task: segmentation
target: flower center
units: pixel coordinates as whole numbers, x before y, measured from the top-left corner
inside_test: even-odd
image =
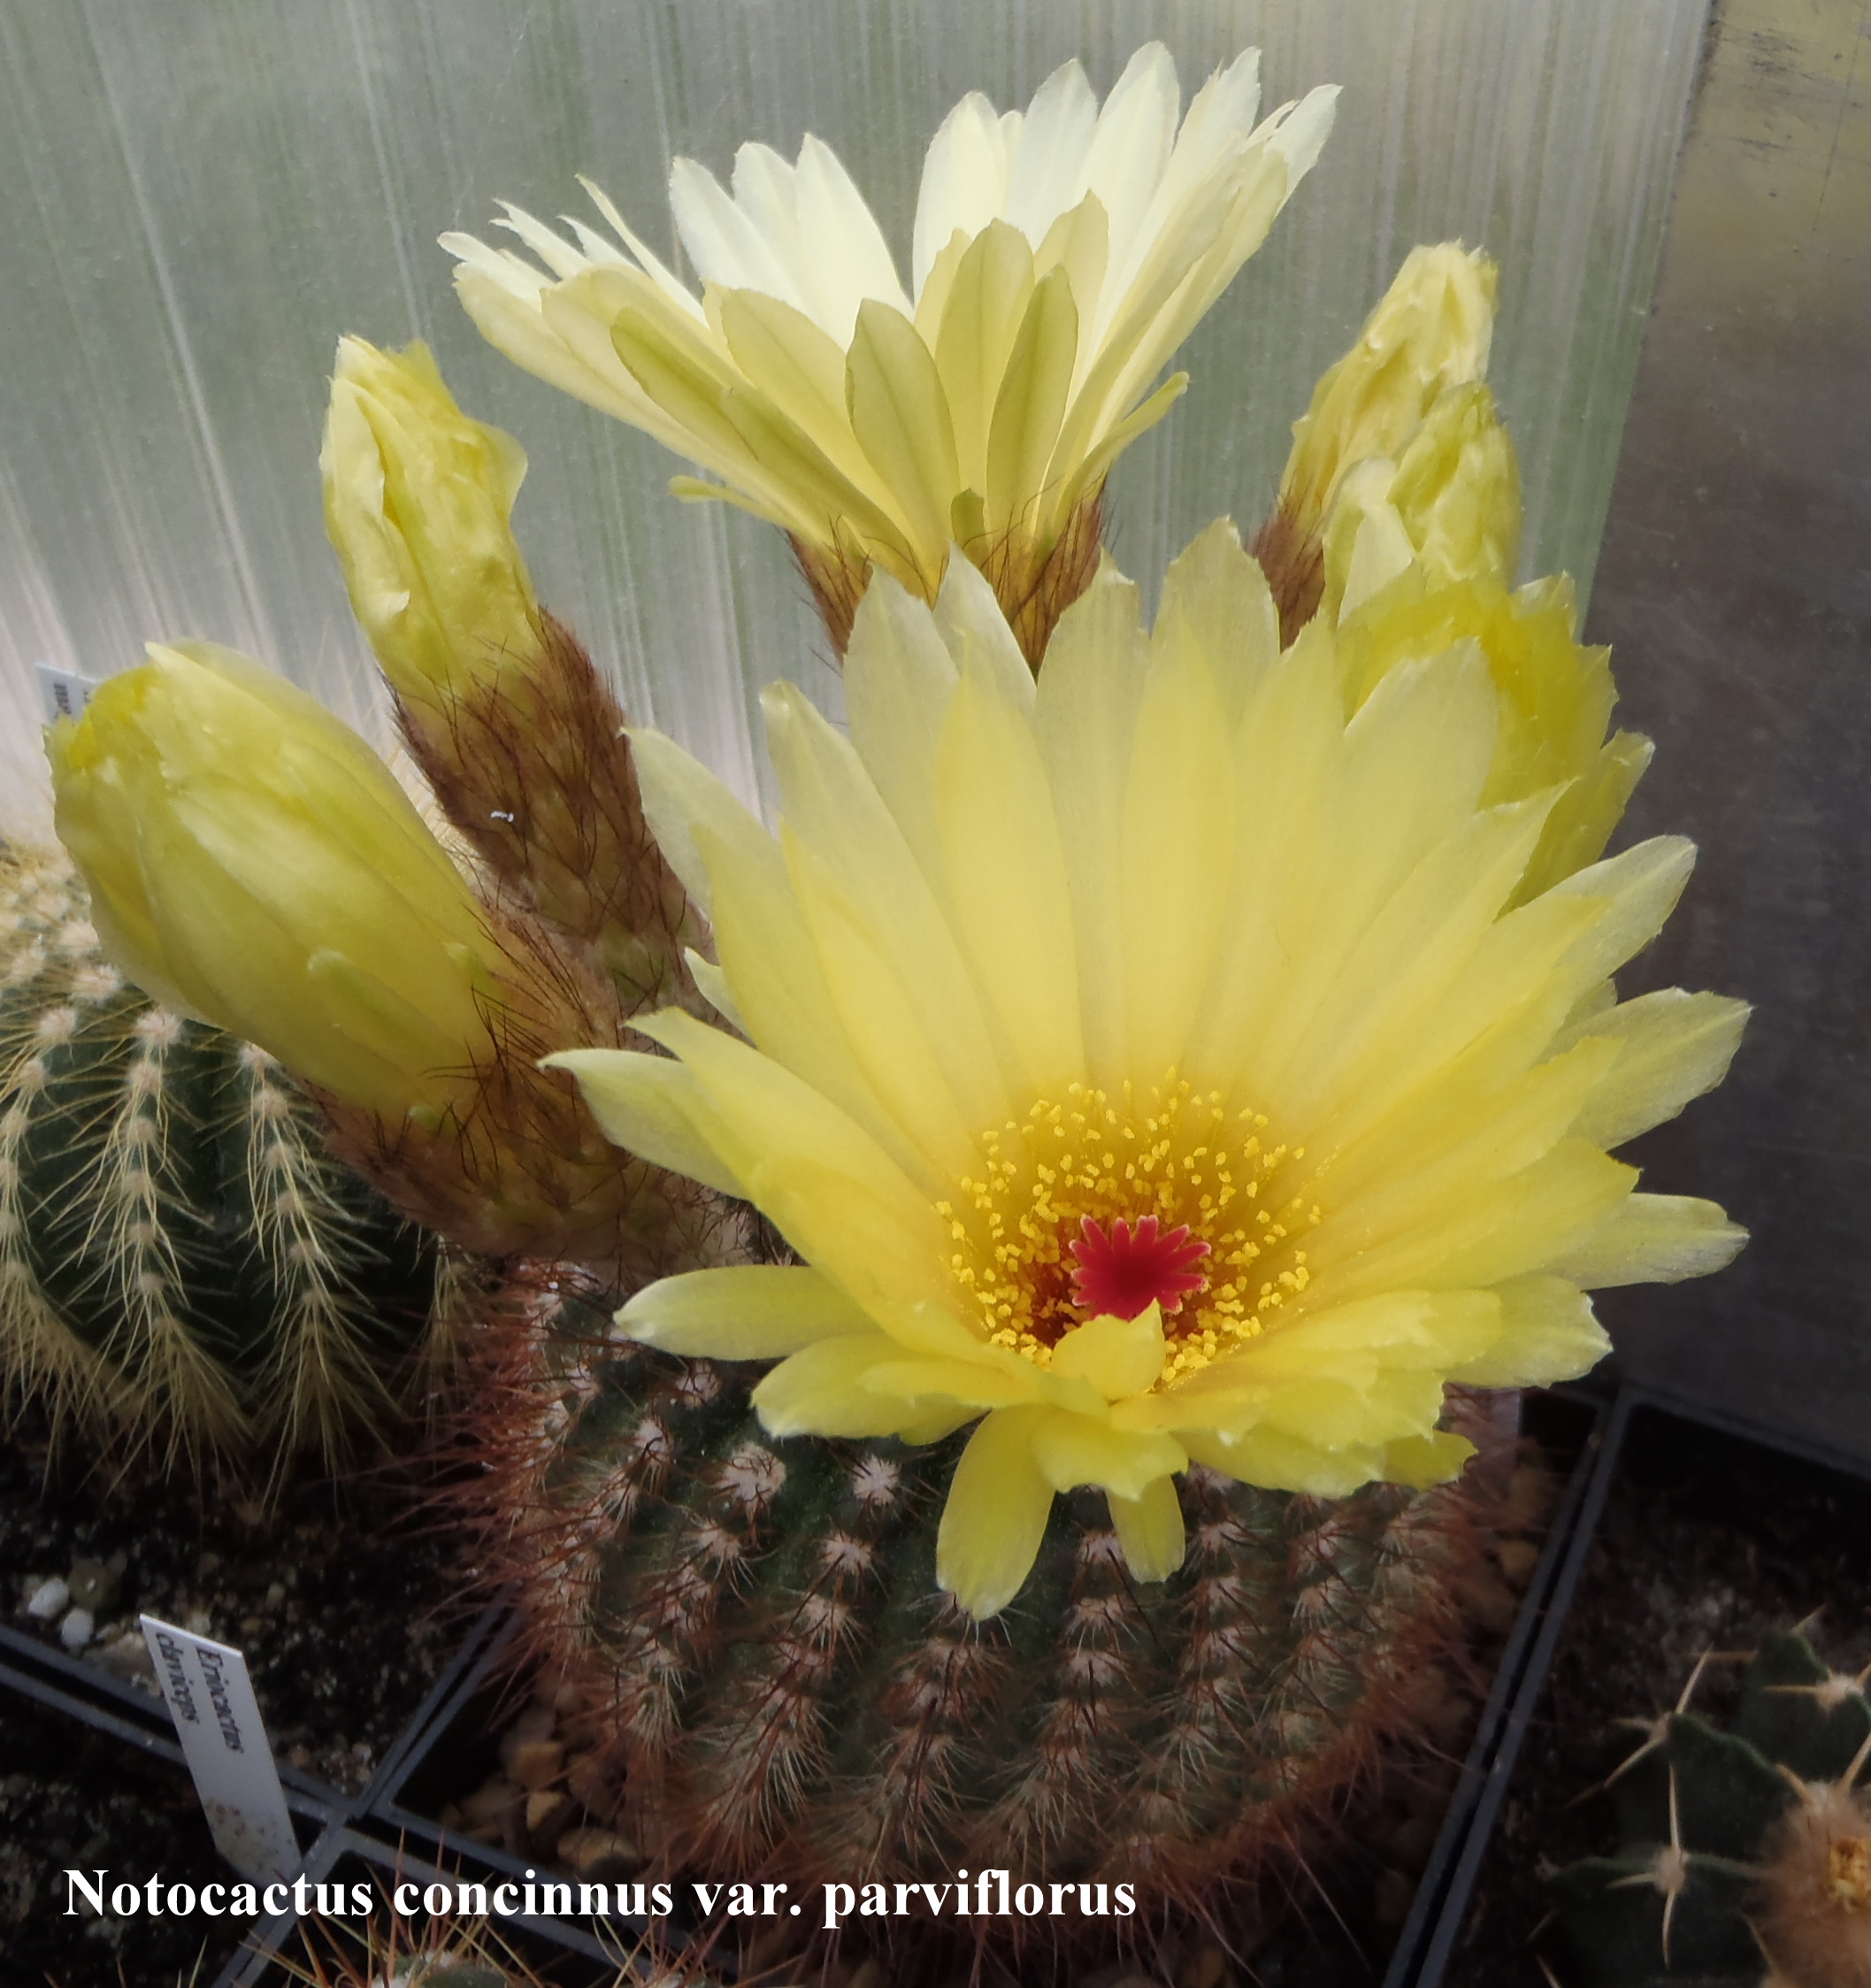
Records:
[[[1134,1224],[1122,1217],[1113,1220],[1107,1230],[1090,1215],[1080,1217],[1081,1236],[1069,1246],[1077,1265],[1071,1273],[1074,1304],[1089,1315],[1133,1319],[1155,1301],[1165,1315],[1179,1312],[1185,1295],[1208,1288],[1208,1278],[1192,1267],[1211,1253],[1211,1244],[1192,1237],[1187,1222],[1164,1232],[1154,1214],[1139,1217]]]
[[[1319,1209],[1293,1190],[1303,1152],[1267,1141],[1268,1120],[1252,1109],[1232,1109],[1220,1093],[1199,1094],[1173,1073],[1144,1093],[1127,1084],[1118,1095],[1075,1084],[1060,1102],[1039,1098],[1024,1117],[982,1134],[983,1175],[961,1178],[953,1200],[936,1204],[951,1230],[950,1271],[981,1317],[990,1338],[1046,1367],[1059,1339],[1093,1316],[1135,1317],[1154,1301],[1162,1311],[1167,1355],[1159,1385],[1175,1382],[1260,1332],[1268,1316],[1307,1286],[1307,1255],[1295,1240],[1321,1218]]]

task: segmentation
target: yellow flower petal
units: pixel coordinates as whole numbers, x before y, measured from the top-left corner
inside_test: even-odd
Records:
[[[995,219],[966,242],[947,288],[932,349],[954,423],[959,484],[985,495],[987,487],[988,437],[1002,382],[1034,286],[1033,250],[1018,228]]]
[[[677,1354],[698,1353],[726,1360],[774,1359],[792,1354],[823,1339],[870,1332],[872,1324],[861,1308],[818,1271],[807,1268],[760,1265],[696,1270],[658,1280],[636,1293],[615,1316],[624,1335]]]
[[[936,363],[910,321],[886,305],[869,301],[861,307],[847,359],[846,395],[851,428],[865,455],[898,498],[911,529],[913,548],[927,585],[932,587],[947,557],[953,497],[961,487],[954,428]]]
[[[1049,1371],[1056,1376],[1085,1378],[1108,1403],[1146,1392],[1161,1373],[1164,1355],[1164,1338],[1159,1308],[1154,1302],[1128,1321],[1110,1316],[1096,1317],[1066,1333],[1054,1347]]]
[[[1750,1010],[1746,1003],[1712,994],[1668,989],[1626,1002],[1565,1031],[1559,1041],[1584,1037],[1614,1040],[1623,1046],[1616,1063],[1589,1094],[1574,1128],[1577,1134],[1609,1149],[1679,1114],[1688,1102],[1720,1085],[1737,1048]]]
[[[1166,1477],[1156,1479],[1135,1500],[1108,1493],[1108,1508],[1130,1570],[1135,1579],[1148,1582],[1166,1580],[1180,1568],[1186,1554],[1186,1539],[1182,1511],[1173,1479]]]
[[[1530,1275],[1501,1284],[1496,1290],[1501,1307],[1501,1336],[1486,1353],[1451,1371],[1451,1379],[1478,1386],[1542,1385],[1583,1376],[1611,1349],[1611,1342],[1594,1315],[1590,1298],[1566,1278],[1547,1275]]]
[[[1024,715],[998,697],[978,668],[967,671],[948,705],[938,746],[934,798],[947,901],[970,971],[985,994],[1011,1048],[1022,1080],[1034,1094],[1050,1094],[1070,1082],[1083,1067],[1076,949],[1063,848],[1038,744]]]
[[[1033,1457],[1033,1432],[1048,1410],[1016,1407],[988,1415],[977,1428],[956,1466],[938,1531],[937,1582],[979,1620],[995,1616],[1013,1599],[1027,1577],[1043,1539],[1054,1492]]]
[[[993,405],[986,449],[985,495],[986,527],[992,534],[1033,525],[1068,400],[1080,333],[1079,315],[1066,270],[1057,267],[1036,282],[1027,303]]]
[[[805,1433],[855,1438],[900,1434],[906,1423],[905,1403],[866,1385],[871,1368],[901,1357],[901,1346],[885,1334],[873,1332],[818,1339],[779,1362],[755,1386],[750,1398],[769,1433],[780,1438]]]
[[[1549,1259],[1557,1274],[1583,1288],[1601,1288],[1642,1282],[1673,1283],[1714,1272],[1732,1260],[1747,1240],[1747,1231],[1731,1223],[1718,1205],[1700,1199],[1634,1194],[1591,1235]]]
[[[722,1152],[728,1138],[690,1071],[669,1059],[636,1052],[590,1049],[561,1052],[543,1060],[546,1066],[567,1070],[578,1080],[581,1096],[607,1138],[658,1165],[738,1198],[746,1191]]]
[[[1421,1490],[1454,1479],[1475,1452],[1475,1445],[1466,1439],[1448,1432],[1438,1432],[1429,1435],[1405,1438],[1386,1447],[1382,1473],[1385,1480]]]
[[[1141,1498],[1152,1482],[1185,1468],[1188,1459],[1181,1445],[1162,1432],[1120,1430],[1108,1420],[1051,1408],[1035,1425],[1031,1439],[1033,1455],[1040,1470],[1055,1491],[1064,1492],[1084,1485],[1096,1485],[1126,1498]]]

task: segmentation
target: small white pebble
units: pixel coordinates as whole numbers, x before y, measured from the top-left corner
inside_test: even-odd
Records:
[[[61,1577],[52,1577],[35,1585],[26,1603],[27,1613],[35,1619],[50,1622],[61,1615],[66,1608],[70,1595],[68,1584]]]
[[[92,1613],[81,1608],[73,1608],[65,1616],[59,1625],[59,1638],[65,1647],[75,1652],[83,1649],[92,1640],[95,1626]]]
[[[267,1603],[275,1605],[285,1600],[287,1591],[283,1584],[276,1582],[268,1586],[265,1598]]]

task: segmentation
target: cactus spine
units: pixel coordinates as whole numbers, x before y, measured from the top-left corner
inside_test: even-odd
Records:
[[[1871,1754],[1871,1666],[1856,1675],[1830,1669],[1798,1631],[1770,1634],[1748,1661],[1737,1710],[1726,1730],[1687,1709],[1702,1666],[1676,1710],[1637,1725],[1645,1736],[1606,1784],[1615,1799],[1619,1847],[1614,1855],[1581,1860],[1552,1876],[1560,1941],[1569,1961],[1568,1988],[1642,1988],[1689,1978],[1711,1988],[1864,1988],[1871,1980],[1871,1790],[1864,1785]]]
[[[0,845],[0,1384],[12,1405],[41,1400],[56,1431],[78,1423],[195,1459],[275,1456],[310,1444],[335,1457],[392,1416],[437,1317],[462,1303],[461,1272],[323,1152],[316,1116],[278,1064],[257,1047],[165,1010],[127,986],[101,955],[81,881],[63,852]]]
[[[472,1445],[494,1468],[484,1490],[489,1572],[520,1584],[535,1657],[584,1702],[578,1746],[596,1750],[586,1804],[656,1850],[663,1866],[702,1873],[761,1871],[795,1884],[921,1878],[1000,1866],[1031,1880],[1137,1884],[1139,1907],[1192,1901],[1216,1876],[1255,1877],[1306,1852],[1388,1744],[1416,1737],[1447,1704],[1466,1638],[1462,1598],[1482,1570],[1491,1514],[1474,1480],[1422,1493],[1377,1485],[1336,1501],[1254,1490],[1196,1469],[1183,1494],[1192,1550],[1182,1571],[1158,1590],[1130,1581],[1101,1499],[1083,1493],[1057,1506],[1031,1585],[1004,1617],[978,1624],[934,1583],[936,1522],[960,1439],[931,1447],[769,1438],[747,1407],[745,1374],[608,1338],[602,1294],[545,1267],[512,1286],[500,1385],[471,1391]]]

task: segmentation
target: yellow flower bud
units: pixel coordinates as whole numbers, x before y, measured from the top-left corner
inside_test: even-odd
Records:
[[[150,645],[148,662],[106,682],[79,721],[62,720],[49,737],[60,836],[87,877],[96,924],[115,963],[157,999],[258,1043],[302,1078],[393,1123],[444,1110],[488,1040],[484,1014],[490,946],[471,889],[378,756],[316,701],[243,656],[210,644]]]
[[[1477,380],[1446,389],[1434,403],[1400,457],[1389,496],[1433,585],[1484,578],[1511,585],[1522,520],[1518,463],[1488,387]]]
[[[1431,588],[1484,579],[1504,587],[1512,582],[1522,516],[1517,461],[1487,386],[1477,381],[1449,388],[1438,396],[1397,462],[1374,456],[1351,465],[1343,474],[1319,537],[1323,576],[1322,610],[1337,621],[1414,564]]]
[[[541,649],[541,611],[508,519],[526,467],[525,453],[510,435],[464,416],[442,380],[426,347],[418,341],[395,355],[348,335],[339,345],[320,464],[327,532],[338,553],[355,613],[394,689],[419,706],[535,666]]]
[[[1280,488],[1280,508],[1305,536],[1317,535],[1345,470],[1369,457],[1399,458],[1425,416],[1445,389],[1482,378],[1486,371],[1498,286],[1497,266],[1485,254],[1445,243],[1414,248],[1351,350],[1320,379],[1308,412],[1294,425],[1294,441]]]

